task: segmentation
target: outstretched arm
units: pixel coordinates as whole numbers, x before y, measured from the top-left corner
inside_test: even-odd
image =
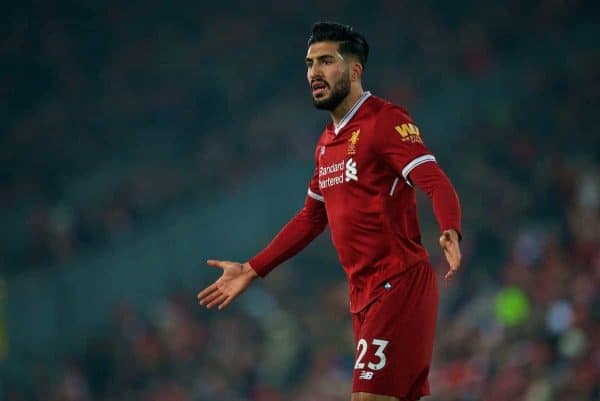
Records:
[[[408,177],[412,183],[425,192],[432,201],[433,210],[441,231],[440,244],[451,268],[445,276],[446,279],[450,278],[459,268],[461,260],[461,256],[459,244],[461,237],[461,210],[458,197],[450,181],[446,175],[436,163],[432,162],[426,162],[412,169]]]

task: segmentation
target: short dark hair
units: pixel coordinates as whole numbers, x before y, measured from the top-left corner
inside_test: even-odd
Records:
[[[311,35],[308,41],[308,47],[317,42],[330,41],[340,42],[339,51],[342,55],[351,54],[357,58],[364,68],[367,62],[369,51],[369,46],[364,36],[360,33],[353,30],[352,26],[331,22],[318,22],[313,25]]]

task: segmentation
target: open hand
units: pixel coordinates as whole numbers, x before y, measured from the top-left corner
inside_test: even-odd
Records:
[[[237,262],[213,260],[208,260],[207,264],[214,267],[221,268],[223,272],[220,278],[197,294],[197,298],[200,304],[210,308],[217,306],[219,310],[226,307],[239,295],[245,290],[258,275],[252,268],[249,263],[242,264]]]

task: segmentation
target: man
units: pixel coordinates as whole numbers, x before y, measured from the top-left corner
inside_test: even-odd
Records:
[[[316,108],[328,110],[332,119],[320,137],[315,150],[315,167],[303,208],[279,233],[265,249],[245,263],[209,260],[207,264],[223,269],[222,277],[198,294],[200,304],[221,309],[227,306],[259,276],[263,277],[274,268],[300,251],[330,225],[332,240],[349,281],[350,305],[357,348],[353,380],[352,401],[368,401],[417,400],[430,392],[427,379],[431,358],[438,301],[436,279],[427,254],[421,243],[416,210],[415,187],[421,188],[432,200],[434,213],[441,229],[440,244],[450,266],[446,279],[454,274],[460,265],[460,205],[453,187],[424,144],[419,130],[405,110],[362,90],[361,80],[368,55],[368,45],[364,37],[347,26],[331,23],[316,23],[313,28],[306,58],[307,78]]]

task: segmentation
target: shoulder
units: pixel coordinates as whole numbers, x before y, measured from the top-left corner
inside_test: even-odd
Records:
[[[403,107],[384,100],[380,100],[378,109],[376,115],[374,112],[374,133],[372,137],[377,148],[385,152],[391,149],[396,149],[405,148],[406,146],[416,144],[423,145],[423,141],[419,129],[415,123],[407,110]]]
[[[412,123],[413,121],[409,113],[403,106],[397,105],[387,100],[381,98],[375,97],[373,113],[375,126],[385,126],[391,124],[397,125],[405,123]]]
[[[382,142],[387,143],[391,133],[401,133],[408,127],[413,127],[413,121],[408,111],[403,107],[381,98],[375,98],[373,112],[373,126],[374,132],[373,139],[377,142]]]

